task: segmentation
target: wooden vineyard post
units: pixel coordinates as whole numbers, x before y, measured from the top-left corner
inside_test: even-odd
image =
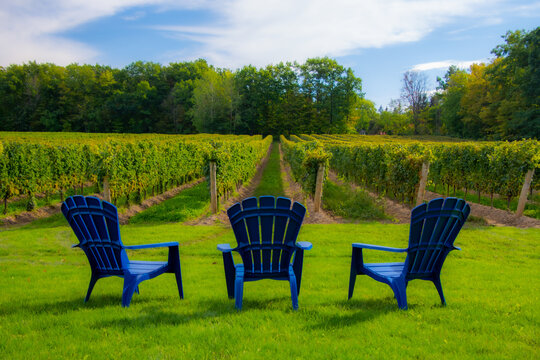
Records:
[[[103,181],[103,199],[106,201],[111,202],[110,188],[109,183],[109,178],[110,177],[106,176]]]
[[[314,201],[314,212],[319,212],[321,207],[322,201],[323,183],[325,168],[324,162],[318,165],[320,166],[319,167],[317,172],[316,185]]]
[[[534,169],[528,171],[525,177],[525,179],[521,192],[519,199],[518,206],[515,215],[516,217],[520,217],[523,214],[527,200],[527,196],[529,192],[530,187],[533,177],[534,173]]]
[[[422,165],[421,176],[417,194],[416,205],[417,206],[423,203],[425,195],[425,189],[427,184],[427,180],[429,172],[429,162],[424,162]]]
[[[213,214],[217,213],[218,207],[217,193],[216,174],[216,162],[212,161],[210,163],[210,185],[211,207],[211,213],[214,213]]]

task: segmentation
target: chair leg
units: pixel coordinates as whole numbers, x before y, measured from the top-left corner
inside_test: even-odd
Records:
[[[91,277],[90,283],[87,292],[87,294],[84,300],[85,304],[89,299],[95,284],[100,277],[96,275],[93,273]]]
[[[444,296],[441,283],[440,278],[441,277],[437,276],[433,279],[433,282],[439,294],[441,301],[442,305],[446,305],[445,297]]]
[[[184,297],[181,270],[179,252],[178,246],[170,246],[169,249],[168,259],[168,263],[169,267],[168,272],[176,274],[175,275],[180,298],[183,299]]]
[[[183,299],[184,299],[183,285],[182,281],[181,270],[179,267],[178,269],[175,273],[175,275],[177,286],[179,293],[180,298]]]
[[[396,279],[390,283],[390,287],[392,288],[393,292],[398,304],[398,307],[403,310],[407,310],[408,308],[407,303],[406,288],[406,284],[405,280],[401,279]]]
[[[289,275],[289,280],[291,293],[292,305],[294,310],[298,310],[298,292],[296,277],[293,271]]]
[[[294,261],[293,262],[293,266],[294,274],[296,278],[296,281],[297,295],[299,295],[300,291],[302,275],[303,264],[304,250],[302,249],[297,249],[295,253]]]
[[[352,253],[350,273],[349,288],[348,299],[352,298],[355,285],[356,278],[359,273],[358,269],[362,267],[363,263],[362,254],[362,249],[353,247]]]
[[[235,282],[234,293],[235,302],[235,306],[237,310],[242,310],[243,298],[244,276],[243,268],[242,270],[237,269]]]
[[[227,291],[229,299],[235,298],[235,285],[236,271],[232,255],[229,251],[229,253],[223,253],[223,259],[225,272]]]
[[[138,287],[137,278],[135,277],[126,277],[128,276],[124,277],[124,285],[122,299],[122,306],[125,307],[129,307],[131,300],[136,288]]]
[[[135,289],[135,292],[138,294],[140,294],[139,287],[138,285]]]

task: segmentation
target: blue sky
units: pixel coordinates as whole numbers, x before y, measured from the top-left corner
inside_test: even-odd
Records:
[[[66,65],[72,62],[110,65],[121,67],[138,60],[159,62],[163,64],[204,58],[217,67],[237,68],[250,64],[260,67],[282,61],[302,61],[311,57],[329,56],[353,70],[363,80],[363,90],[367,98],[384,107],[393,99],[399,98],[403,73],[408,70],[423,71],[427,77],[429,87],[434,89],[436,76],[442,76],[451,63],[466,68],[473,62],[490,61],[492,48],[503,42],[501,36],[508,30],[533,29],[540,25],[540,0],[458,0],[444,1],[420,0],[140,0],[0,0],[0,66],[35,61]]]

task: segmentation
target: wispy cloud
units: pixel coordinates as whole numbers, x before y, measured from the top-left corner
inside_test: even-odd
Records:
[[[155,25],[153,29],[166,36],[188,39],[198,44],[194,57],[204,57],[217,66],[237,67],[246,64],[262,65],[290,60],[302,61],[309,57],[328,55],[333,56],[347,55],[368,48],[379,48],[394,44],[418,41],[434,30],[459,18],[468,17],[477,21],[494,18],[496,14],[489,10],[501,3],[510,5],[513,0],[457,0],[451,1],[429,0],[267,0],[90,0],[19,0],[6,2],[0,9],[0,66],[33,60],[54,62],[60,64],[75,62],[90,62],[99,56],[98,50],[80,42],[76,42],[62,37],[68,30],[97,19],[122,13],[125,20],[135,20],[145,15],[143,6],[153,6],[153,10],[163,12],[172,9],[199,9],[209,11],[216,15],[218,22],[187,27],[177,23]],[[529,10],[539,8],[536,0]]]
[[[416,71],[426,71],[438,69],[444,69],[448,68],[453,65],[457,66],[458,68],[465,69],[469,68],[473,64],[485,63],[489,62],[489,59],[486,58],[482,59],[468,61],[448,60],[424,63],[415,65],[409,70]]]
[[[19,0],[15,1],[5,1],[0,8],[0,59],[0,65],[7,65],[35,60],[41,62],[53,62],[59,64],[67,64],[73,62],[90,62],[98,55],[98,51],[85,44],[67,39],[59,35],[82,24],[104,17],[113,15],[130,8],[145,5],[173,6],[178,7],[193,7],[195,0],[175,1],[171,0],[33,0]]]
[[[143,11],[136,11],[136,12],[128,14],[123,16],[122,19],[126,21],[135,21],[145,17],[146,15],[147,14]]]
[[[208,27],[190,27],[160,26],[159,30],[183,35],[200,43],[202,52],[212,63],[233,68],[249,63],[260,66],[265,64],[291,60],[302,61],[309,57],[326,55],[333,56],[347,55],[364,48],[378,48],[394,44],[418,41],[436,28],[453,21],[458,17],[468,17],[480,13],[483,8],[493,5],[494,0],[466,0],[444,1],[422,0],[411,1],[403,0],[390,0],[386,1],[374,0],[296,0],[269,0],[262,2],[247,0],[229,0],[226,5],[216,9],[222,20],[222,25],[213,28],[209,31]]]

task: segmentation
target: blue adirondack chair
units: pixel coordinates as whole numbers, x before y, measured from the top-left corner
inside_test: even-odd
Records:
[[[256,197],[248,198],[230,207],[227,212],[238,244],[237,248],[231,248],[229,244],[221,244],[216,247],[222,252],[224,264],[227,289],[229,298],[234,298],[236,307],[239,311],[242,307],[244,282],[264,279],[285,280],[289,281],[293,308],[298,310],[298,295],[300,291],[304,250],[311,250],[312,244],[308,242],[296,242],[297,237],[306,211],[305,207],[296,201],[291,207],[291,199],[280,197],[276,199],[272,196],[260,196],[258,205]],[[235,264],[232,255],[233,250],[240,254],[243,264]],[[294,261],[290,263],[294,253]]]
[[[73,245],[82,249],[85,253],[89,261],[92,273],[88,290],[84,301],[88,302],[95,283],[102,278],[112,276],[117,276],[124,279],[124,284],[122,300],[122,306],[129,307],[134,291],[139,292],[138,285],[145,280],[151,279],[163,273],[175,273],[179,296],[183,299],[183,290],[179,254],[178,243],[174,242],[129,246],[124,246],[120,238],[118,215],[117,209],[114,205],[94,197],[73,196],[66,199],[61,208],[62,212],[79,240],[79,244]],[[137,261],[129,260],[125,250],[150,249],[148,248],[169,247],[168,261],[164,262],[152,261]]]
[[[433,282],[439,294],[442,304],[446,306],[440,279],[440,273],[445,259],[450,251],[460,249],[454,246],[454,241],[470,212],[470,207],[464,200],[455,198],[438,198],[431,201],[427,204],[422,204],[412,209],[409,242],[408,248],[403,249],[357,243],[352,243],[352,256],[348,299],[352,297],[357,275],[367,275],[380,282],[388,284],[394,292],[399,308],[407,309],[406,287],[409,281],[416,279],[428,280]],[[362,249],[380,250],[391,252],[407,252],[406,262],[384,263],[364,263]]]

